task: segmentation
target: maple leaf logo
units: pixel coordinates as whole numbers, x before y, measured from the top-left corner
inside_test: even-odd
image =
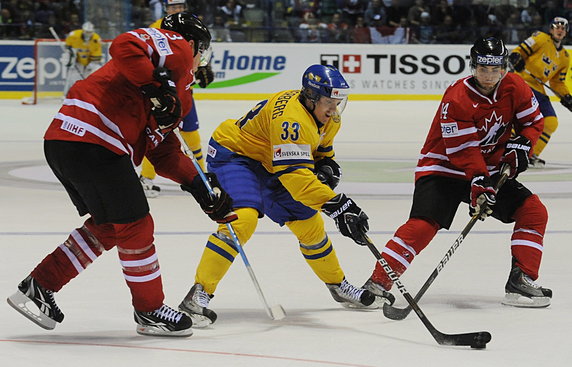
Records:
[[[484,131],[486,134],[484,138],[480,142],[481,146],[493,145],[497,144],[497,143],[506,130],[507,124],[503,122],[503,115],[497,116],[495,111],[493,111],[490,117],[485,119],[483,126],[478,131]]]

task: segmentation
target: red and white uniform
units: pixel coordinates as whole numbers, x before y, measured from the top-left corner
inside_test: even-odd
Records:
[[[161,29],[149,28],[141,28],[119,35],[113,42],[110,48],[111,60],[87,79],[79,81],[73,86],[59,111],[43,137],[47,140],[58,140],[84,142],[100,145],[120,155],[127,154],[131,156],[134,165],[139,165],[146,154],[159,174],[176,182],[189,184],[196,173],[191,161],[182,153],[176,136],[170,134],[165,137],[159,133],[157,124],[150,113],[151,105],[147,97],[143,96],[139,87],[148,84],[160,85],[153,77],[153,70],[157,67],[165,67],[171,71],[171,77],[176,85],[178,95],[182,105],[182,117],[190,111],[192,103],[190,88],[195,79],[192,71],[193,57],[193,50],[187,41],[177,33]],[[159,160],[153,158],[161,156]]]
[[[492,96],[488,97],[481,94],[471,83],[472,76],[458,80],[446,90],[434,119],[420,155],[416,169],[415,179],[428,175],[440,175],[469,180],[477,174],[492,174],[498,171],[498,166],[505,150],[505,145],[514,129],[517,135],[524,135],[534,145],[543,130],[543,117],[538,107],[538,103],[528,85],[518,76],[508,72],[500,82]]]

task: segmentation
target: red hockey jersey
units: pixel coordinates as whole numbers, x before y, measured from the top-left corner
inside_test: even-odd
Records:
[[[190,87],[194,80],[192,69],[193,59],[193,51],[188,42],[177,33],[156,28],[141,28],[119,35],[113,42],[110,48],[111,60],[85,80],[78,81],[70,90],[64,101],[62,106],[45,133],[44,139],[84,142],[100,145],[120,155],[127,154],[131,156],[134,165],[139,165],[144,155],[152,162],[158,174],[171,179],[176,182],[188,184],[197,173],[189,158],[181,152],[179,142],[174,134],[163,135],[159,133],[157,123],[150,113],[151,105],[147,97],[143,96],[140,90],[141,86],[152,83],[159,86],[152,76],[155,67],[165,67],[171,71],[182,106],[182,117],[189,112],[192,102]]]
[[[484,96],[473,86],[472,76],[458,80],[446,90],[432,123],[417,164],[415,179],[428,175],[441,175],[469,180],[477,174],[492,174],[498,171],[500,162],[505,150],[505,145],[511,136],[512,129],[519,135],[524,135],[534,145],[543,130],[544,120],[538,107],[538,103],[529,86],[517,75],[509,73],[501,80],[491,97]]]

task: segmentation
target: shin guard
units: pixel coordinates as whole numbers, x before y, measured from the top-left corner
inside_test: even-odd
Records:
[[[64,242],[50,254],[46,256],[40,264],[32,271],[31,275],[40,285],[49,290],[56,292],[85,269],[102,254],[104,250],[108,250],[114,246],[114,242],[109,239],[114,236],[112,226],[107,224],[101,225],[95,225],[92,219],[88,218],[82,227],[75,229]]]
[[[548,215],[547,210],[537,195],[531,195],[523,203],[515,212],[513,216],[515,223],[511,240],[511,251],[512,255],[516,261],[516,265],[533,280],[537,279],[543,251],[543,239],[548,219]]]
[[[393,238],[388,241],[382,252],[382,256],[388,263],[394,272],[399,276],[405,272],[413,260],[415,256],[421,252],[429,243],[433,239],[439,228],[438,224],[424,219],[416,218],[411,218],[397,230]],[[387,291],[391,289],[393,282],[377,261],[371,278],[374,282],[383,286]]]

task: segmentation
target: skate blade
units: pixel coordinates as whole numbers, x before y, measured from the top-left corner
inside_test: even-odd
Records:
[[[19,291],[7,298],[8,304],[27,318],[39,326],[47,330],[53,330],[56,325],[56,321],[52,319],[48,316],[40,311],[36,308],[39,311],[36,313],[32,312],[27,306],[26,304],[30,302],[33,304],[33,301],[24,294]]]
[[[515,293],[506,293],[505,298],[500,302],[504,305],[516,307],[527,308],[544,308],[549,306],[551,301],[551,297],[528,297]]]
[[[141,335],[148,336],[172,337],[189,337],[193,335],[193,332],[191,328],[186,329],[182,330],[176,331],[163,330],[157,327],[153,326],[148,326],[138,325],[136,328],[136,332]]]
[[[205,316],[204,315],[194,314],[193,313],[189,314],[187,313],[190,317],[192,321],[193,325],[191,326],[194,328],[205,328],[212,324],[212,320]]]

